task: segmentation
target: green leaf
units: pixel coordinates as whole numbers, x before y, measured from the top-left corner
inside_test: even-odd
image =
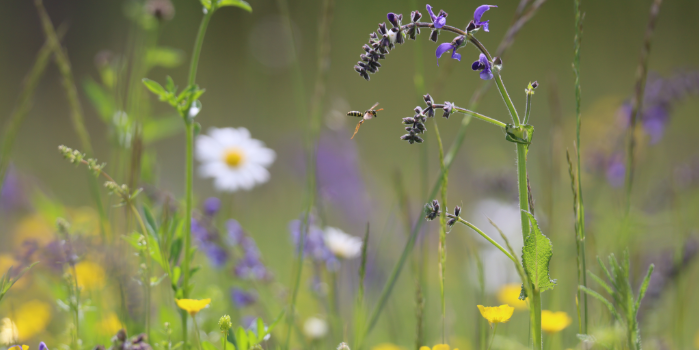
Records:
[[[217,8],[218,7],[223,7],[230,6],[242,8],[248,12],[252,12],[252,8],[248,2],[241,0],[219,0]]]
[[[531,281],[540,292],[555,288],[556,280],[551,280],[549,274],[549,263],[553,254],[551,241],[543,234],[538,225],[536,220],[532,214],[525,212],[528,216],[533,229],[530,234],[526,239],[524,243],[522,259],[525,270]]]
[[[144,215],[145,219],[146,227],[149,231],[148,233],[151,235],[156,236],[155,232],[159,229],[158,228],[154,218],[148,207],[144,205],[142,208]]]
[[[173,48],[165,47],[156,47],[149,49],[146,55],[146,63],[148,67],[152,67],[157,66],[167,68],[174,68],[178,66],[182,63],[184,59],[184,55],[182,51]]]
[[[249,344],[247,334],[245,329],[239,326],[236,331],[235,336],[236,346],[236,350],[247,350],[249,346]]]
[[[123,239],[127,242],[133,247],[137,250],[142,250],[146,247],[139,244],[139,240],[141,235],[138,233],[133,233],[131,234],[122,236],[122,240]]]
[[[104,122],[110,122],[115,110],[115,104],[111,95],[106,91],[96,82],[89,78],[84,81],[83,86],[84,90],[90,101]]]
[[[532,137],[534,133],[534,127],[530,125],[525,125],[515,126],[511,124],[507,124],[505,128],[506,134],[506,140],[516,143],[524,144],[529,146],[532,140]]]
[[[177,90],[177,86],[175,85],[174,81],[170,76],[166,76],[166,85],[165,87],[167,92],[174,94],[175,94]]]
[[[212,9],[211,8],[211,0],[200,0],[201,4],[208,10]]]
[[[143,77],[142,81],[143,83],[146,87],[148,89],[155,94],[162,98],[166,95],[166,90],[157,82]]]
[[[256,323],[257,331],[256,343],[258,343],[262,342],[266,334],[266,328],[261,318],[258,318]]]
[[[207,341],[203,341],[201,342],[202,350],[219,350],[211,343]]]
[[[653,271],[655,266],[654,264],[651,264],[648,269],[647,275],[645,277],[640,287],[639,293],[636,300],[634,312],[635,314],[636,315],[640,307],[642,299],[643,299],[647,290],[650,280]]]

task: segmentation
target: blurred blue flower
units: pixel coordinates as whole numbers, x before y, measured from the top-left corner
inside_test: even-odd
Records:
[[[253,304],[258,300],[257,295],[251,292],[246,292],[245,290],[238,288],[231,288],[231,297],[234,303],[237,308],[244,308]]]
[[[612,187],[617,188],[621,187],[625,182],[625,175],[626,171],[625,158],[622,153],[616,153],[609,158],[605,174],[607,180]]]
[[[489,32],[489,21],[481,21],[481,19],[484,13],[488,10],[493,7],[498,7],[494,5],[482,5],[478,7],[477,8],[474,13],[474,23],[477,27],[483,27],[483,28],[485,32]]]
[[[214,216],[219,211],[221,206],[221,202],[218,198],[214,197],[210,197],[205,200],[203,204],[203,210],[206,216]]]
[[[486,56],[481,52],[477,61],[473,62],[472,67],[473,71],[481,70],[480,75],[481,79],[485,80],[489,80],[493,78],[492,67],[491,63]]]
[[[22,186],[20,177],[11,165],[7,170],[5,177],[4,182],[0,184],[0,211],[6,211],[18,209],[26,205],[27,203]]]

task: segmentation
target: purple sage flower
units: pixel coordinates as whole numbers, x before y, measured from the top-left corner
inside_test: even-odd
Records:
[[[427,4],[426,8],[430,16],[433,23],[433,27],[436,29],[440,29],[441,28],[446,24],[446,21],[447,13],[441,9],[437,17],[434,13],[431,5]]]
[[[443,54],[451,49],[453,50],[451,57],[456,60],[461,61],[461,55],[456,52],[459,48],[466,45],[466,41],[464,36],[458,36],[450,43],[443,43],[438,46],[436,50],[436,56],[438,60],[438,67],[439,65],[439,59]]]
[[[492,65],[484,54],[480,53],[478,61],[473,62],[472,67],[473,71],[481,70],[480,75],[481,79],[485,80],[489,80],[493,78]]]
[[[49,350],[45,343],[42,340],[39,345],[38,350]]]
[[[626,166],[624,162],[624,156],[620,153],[611,156],[608,162],[606,169],[606,176],[607,180],[612,187],[617,188],[621,187],[625,183]]]
[[[232,288],[231,293],[231,297],[234,303],[237,308],[244,308],[253,304],[257,301],[258,298],[256,294],[251,292],[246,292],[245,290],[238,288]]]
[[[479,27],[483,27],[483,28],[485,32],[489,32],[489,22],[488,20],[484,21],[480,21],[484,13],[488,10],[493,7],[498,7],[494,5],[482,5],[478,7],[477,8],[474,13],[474,23],[478,30]]]

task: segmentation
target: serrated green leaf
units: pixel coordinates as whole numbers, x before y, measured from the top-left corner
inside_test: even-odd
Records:
[[[525,241],[522,258],[523,262],[523,266],[531,281],[537,289],[541,292],[554,288],[556,281],[549,278],[549,264],[553,253],[551,241],[543,234],[538,225],[536,220],[532,214],[525,212],[528,216],[533,229]]]
[[[141,79],[146,88],[148,89],[155,94],[162,98],[166,94],[166,90],[157,82],[156,81],[145,78]]]
[[[241,0],[220,0],[217,7],[222,7],[229,6],[238,7],[243,9],[249,12],[252,12],[252,8],[248,2]]]
[[[167,68],[174,68],[178,66],[183,62],[184,58],[184,53],[180,50],[172,48],[166,47],[156,47],[149,49],[146,55],[146,63],[148,67],[152,67],[157,66]]]

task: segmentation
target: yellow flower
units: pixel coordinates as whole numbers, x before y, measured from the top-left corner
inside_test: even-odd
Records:
[[[211,303],[211,299],[204,299],[200,300],[192,299],[176,299],[176,304],[177,302],[178,307],[188,312],[192,316],[193,316],[206,307]]]
[[[103,319],[97,324],[98,328],[103,334],[112,335],[118,333],[116,332],[123,328],[121,323],[118,317],[115,313],[111,312]]]
[[[83,261],[75,265],[75,270],[78,286],[87,290],[91,290],[103,288],[105,284],[105,271],[99,264],[89,261]]]
[[[438,344],[434,346],[433,346],[432,350],[450,350],[450,346],[446,344]],[[431,350],[430,348],[426,346],[422,346],[419,350]],[[455,349],[453,350],[457,350],[459,349]]]
[[[541,315],[541,322],[542,330],[549,333],[556,333],[564,329],[571,324],[572,320],[566,312],[554,312],[547,310],[542,310]]]
[[[19,340],[26,340],[31,338],[43,331],[50,321],[51,315],[51,307],[48,303],[38,300],[31,300],[19,306],[14,312],[15,316],[14,323],[16,327]]]
[[[29,346],[27,345],[15,345],[13,346],[8,348],[8,350],[28,350]]]
[[[36,240],[40,245],[44,245],[52,240],[54,236],[55,228],[42,214],[35,213],[21,219],[17,224],[14,231],[14,238],[15,244],[19,245],[26,240]]]
[[[504,323],[508,321],[512,316],[515,308],[506,304],[496,307],[485,307],[481,305],[477,305],[482,316],[492,324],[497,323]]]
[[[394,344],[388,343],[382,343],[372,347],[371,350],[403,350],[405,349],[401,347]]]
[[[519,298],[521,290],[521,285],[513,283],[505,285],[498,291],[497,297],[498,301],[504,304],[512,305],[516,310],[524,310],[529,309],[526,300],[520,300]]]
[[[1,276],[8,272],[9,268],[12,267],[14,271],[12,275],[14,275],[23,268],[19,262],[10,254],[0,254],[0,276]],[[26,274],[16,282],[12,288],[13,289],[22,289],[27,285],[29,274]]]

